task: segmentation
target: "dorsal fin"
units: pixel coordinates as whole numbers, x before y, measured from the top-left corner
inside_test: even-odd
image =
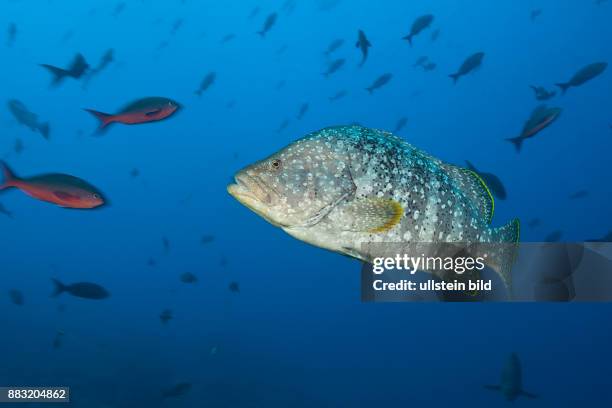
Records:
[[[474,204],[489,224],[492,220],[494,211],[494,199],[489,189],[483,179],[475,172],[471,170],[451,165],[445,164],[444,167],[452,178],[457,182],[458,186]]]

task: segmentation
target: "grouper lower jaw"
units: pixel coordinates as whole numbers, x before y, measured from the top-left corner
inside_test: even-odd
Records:
[[[263,203],[246,187],[237,178],[237,184],[228,184],[227,189],[228,193],[232,196],[239,202],[248,208],[273,225],[280,228],[289,227],[286,225],[280,224],[270,218],[267,214],[267,206]]]

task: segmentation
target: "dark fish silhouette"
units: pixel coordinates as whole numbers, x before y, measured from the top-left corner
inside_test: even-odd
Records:
[[[203,245],[208,244],[213,242],[215,238],[213,235],[203,235],[200,240],[200,243]]]
[[[523,390],[522,379],[522,371],[520,361],[518,357],[514,352],[509,357],[507,362],[502,371],[501,380],[499,385],[486,385],[485,388],[496,391],[500,391],[508,401],[514,401],[517,397],[522,396],[530,398],[537,398],[537,396]]]
[[[173,314],[172,310],[168,309],[166,309],[162,311],[159,317],[162,324],[167,324],[173,318]]]
[[[277,18],[277,13],[271,13],[266,19],[262,28],[262,30],[258,31],[257,34],[259,34],[263,39],[265,36],[271,28],[275,25]]]
[[[147,261],[147,266],[151,267],[155,267],[157,264],[156,260],[153,258],[149,258]]]
[[[9,218],[14,218],[13,213],[6,208],[1,202],[0,204],[0,214],[1,214]]]
[[[421,67],[428,61],[429,57],[427,56],[422,56],[418,58],[413,66],[414,67]]]
[[[549,108],[545,105],[539,105],[532,113],[530,117],[525,124],[521,133],[518,137],[505,139],[515,146],[517,152],[521,151],[522,144],[525,140],[533,137],[554,122],[558,118],[562,111],[561,108]]]
[[[187,382],[181,382],[166,390],[162,391],[162,398],[174,398],[182,396],[188,393],[192,389],[192,384]]]
[[[348,93],[346,90],[340,90],[333,95],[328,98],[331,101],[329,102],[334,102],[345,97]]]
[[[484,172],[478,171],[472,163],[466,160],[466,163],[469,169],[477,174],[481,177],[492,194],[497,198],[504,200],[508,197],[504,186],[501,180],[495,175],[491,173]]]
[[[374,90],[378,89],[384,86],[389,83],[389,82],[392,78],[392,74],[388,73],[385,73],[379,77],[368,87],[365,89],[371,94],[372,94]]]
[[[276,55],[281,55],[285,53],[288,48],[288,45],[286,44],[284,44],[278,48],[276,52]]]
[[[105,113],[90,109],[84,109],[100,121],[98,133],[104,130],[110,125],[114,123],[119,123],[129,125],[143,124],[163,120],[168,118],[176,112],[181,107],[178,103],[168,98],[162,97],[147,97],[135,101],[122,108],[118,113],[112,114]]]
[[[106,69],[108,65],[114,61],[114,50],[110,47],[103,55],[100,61],[96,67],[91,69],[85,77],[83,81],[83,88],[86,88],[90,81],[101,72]]]
[[[16,305],[21,306],[24,304],[24,296],[22,292],[16,289],[12,289],[8,292],[11,302]]]
[[[170,35],[174,36],[183,25],[184,21],[182,18],[178,18],[173,24],[170,33]]]
[[[437,64],[433,62],[429,62],[422,67],[424,71],[429,72],[434,71],[437,66]]]
[[[180,278],[181,282],[185,283],[190,284],[196,283],[198,280],[197,276],[190,272],[186,272],[182,274],[181,273]]]
[[[528,223],[528,226],[532,228],[539,226],[541,224],[541,220],[538,218],[533,218],[535,219],[531,219]]]
[[[545,101],[550,99],[557,95],[555,91],[549,91],[547,90],[543,87],[530,85],[530,88],[534,91],[536,99],[540,101]]]
[[[252,9],[248,16],[249,19],[251,19],[258,15],[261,9],[257,6]]]
[[[199,87],[195,92],[196,95],[201,96],[203,92],[204,92],[209,89],[211,85],[215,83],[216,77],[216,73],[214,72],[210,72],[205,76],[201,82]]]
[[[20,101],[15,99],[11,99],[6,103],[10,112],[19,123],[29,128],[30,130],[39,132],[45,139],[49,139],[50,127],[48,122],[39,122],[38,115],[28,110],[26,106]]]
[[[83,209],[92,209],[108,204],[102,193],[95,187],[85,181],[73,176],[65,174],[47,174],[26,178],[21,178],[16,176],[6,163],[0,161],[0,173],[4,175],[4,180],[0,187],[0,191],[10,188],[16,188],[20,190],[31,197],[41,201],[48,202],[64,208]]]
[[[399,131],[403,129],[407,123],[408,119],[405,117],[401,117],[396,124],[395,129],[394,127],[393,133],[399,132]]]
[[[232,33],[225,35],[220,41],[221,44],[224,44],[229,42],[234,39],[235,39],[236,35]]]
[[[563,234],[563,232],[559,230],[555,230],[547,235],[544,239],[544,242],[559,242]]]
[[[38,64],[48,70],[53,76],[51,85],[58,85],[62,82],[64,78],[68,77],[76,79],[80,78],[85,74],[89,67],[89,65],[86,61],[84,57],[79,52],[74,58],[70,66],[66,69],[60,68],[52,65],[46,64]]]
[[[328,56],[337,50],[344,44],[344,40],[342,39],[334,39],[328,46],[325,52],[323,53],[327,56]]]
[[[134,178],[138,177],[140,174],[140,172],[138,168],[133,168],[130,172],[130,176]]]
[[[22,140],[19,138],[18,137],[15,141],[13,149],[15,153],[19,155],[24,150],[24,146]]]
[[[231,292],[238,293],[240,292],[239,283],[234,281],[230,283],[228,287]]]
[[[531,21],[536,21],[534,20],[542,14],[542,9],[535,9],[531,11],[530,16]]]
[[[309,104],[307,103],[303,103],[300,107],[300,108],[297,115],[297,119],[300,120],[302,119],[305,114],[309,109]]]
[[[166,237],[162,237],[162,244],[165,252],[168,253],[170,252],[170,242],[168,238]]]
[[[289,120],[288,119],[284,119],[281,123],[277,129],[277,133],[279,133],[286,129],[287,128],[289,124]]]
[[[454,83],[456,84],[459,78],[466,75],[470,73],[481,66],[485,53],[481,52],[477,52],[466,59],[462,64],[457,72],[448,76],[453,79]]]
[[[360,67],[364,65],[368,57],[368,50],[371,46],[371,44],[362,30],[358,30],[358,39],[356,43],[356,47],[360,49],[362,53],[362,59],[359,65]]]
[[[597,63],[589,64],[578,71],[568,82],[555,84],[561,89],[563,94],[571,87],[575,87],[580,86],[602,74],[607,68],[608,64],[604,62],[599,62]]]
[[[407,40],[412,47],[412,41],[413,37],[417,35],[424,30],[430,26],[434,19],[434,15],[429,14],[418,17],[412,24],[410,32],[407,36],[403,37],[403,39]]]
[[[285,0],[285,1],[281,7],[281,10],[287,14],[291,14],[295,9],[296,5],[296,0]]]
[[[62,330],[58,330],[54,338],[52,345],[54,349],[60,349],[63,343],[63,338],[65,334]]]
[[[124,2],[119,2],[115,7],[112,13],[112,17],[116,17],[121,14],[124,10],[126,6],[126,3]]]
[[[56,279],[52,279],[55,286],[55,289],[51,297],[56,297],[65,292],[73,296],[86,299],[99,300],[108,298],[110,294],[105,288],[95,283],[85,282],[81,282],[68,285],[65,285]]]
[[[439,38],[440,34],[440,29],[437,29],[433,31],[431,35],[431,41],[434,42]]]
[[[7,34],[7,47],[12,47],[16,39],[17,33],[17,25],[13,22],[11,22],[8,27]]]
[[[583,198],[588,197],[589,193],[587,190],[579,190],[569,195],[569,199],[579,199]]]
[[[345,62],[345,58],[341,58],[333,61],[328,65],[327,71],[322,74],[327,78],[331,75],[337,71],[343,66]]]

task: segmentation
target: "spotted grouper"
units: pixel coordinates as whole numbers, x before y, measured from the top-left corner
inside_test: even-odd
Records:
[[[510,274],[519,236],[519,223],[517,219],[504,226],[496,228],[490,226],[494,208],[493,199],[483,180],[473,171],[448,164],[427,154],[388,132],[357,126],[339,126],[324,129],[310,134],[266,158],[243,169],[235,175],[235,184],[228,185],[228,192],[240,202],[271,223],[281,228],[292,236],[305,242],[370,263],[377,254],[365,249],[364,243],[433,243],[470,243],[471,255],[480,256],[488,244],[507,243],[512,245],[502,245],[488,257],[486,264],[498,273],[506,285],[510,286]]]

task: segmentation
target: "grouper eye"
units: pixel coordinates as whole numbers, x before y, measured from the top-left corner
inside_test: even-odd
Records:
[[[281,160],[277,159],[276,159],[271,162],[271,169],[276,171],[280,169],[282,164]]]

